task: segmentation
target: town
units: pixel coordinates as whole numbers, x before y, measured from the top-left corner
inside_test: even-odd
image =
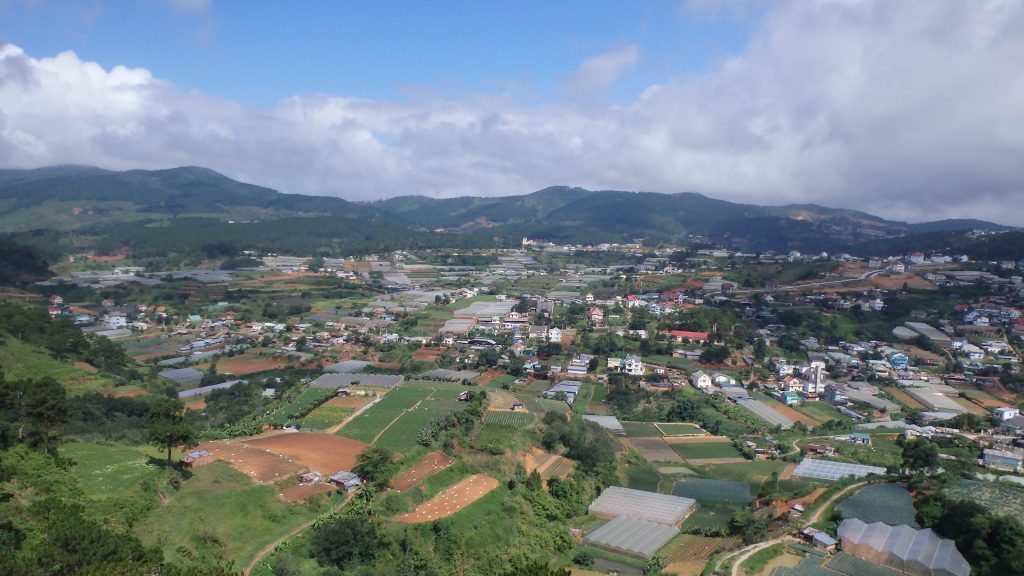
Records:
[[[747,254],[715,247],[626,244],[564,246],[525,238],[518,249],[406,250],[349,258],[317,258],[246,252],[242,267],[163,271],[105,266],[86,257],[56,269],[60,276],[6,294],[2,355],[7,381],[54,377],[67,389],[69,415],[59,423],[69,434],[58,450],[90,503],[140,511],[106,521],[173,559],[200,567],[221,561],[246,574],[283,575],[390,567],[402,573],[526,574],[534,561],[575,574],[871,575],[1019,574],[1021,539],[1001,549],[1024,512],[1024,383],[1019,356],[1024,330],[1024,260],[988,262],[957,254],[903,254],[861,259],[847,254]],[[17,333],[35,307],[46,310],[44,322],[93,344],[81,355]],[[160,397],[177,433],[152,433]],[[986,527],[964,531],[968,516]]]

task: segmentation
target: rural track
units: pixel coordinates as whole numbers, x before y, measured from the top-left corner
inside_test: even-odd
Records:
[[[822,513],[839,498],[850,491],[864,486],[868,484],[867,482],[861,482],[859,483],[853,484],[842,489],[831,497],[820,506],[806,523],[808,525],[812,524],[818,521]]]
[[[316,522],[317,518],[314,518],[293,529],[284,535],[263,547],[259,550],[245,567],[243,571],[244,576],[249,576],[256,565],[259,561],[272,552],[281,544],[288,539],[293,537],[311,526]],[[346,494],[344,498],[331,509],[328,513],[335,513],[351,500],[355,492]]]
[[[383,434],[397,421],[409,412],[417,408],[423,401],[431,398],[433,394],[432,390],[428,396],[420,400],[410,407],[404,410],[390,422],[389,422],[387,426],[378,433],[370,443],[370,445],[374,445]]]

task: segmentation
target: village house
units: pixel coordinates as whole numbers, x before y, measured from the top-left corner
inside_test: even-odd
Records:
[[[712,381],[709,375],[702,371],[699,370],[691,374],[690,378],[690,382],[693,387],[702,390],[708,390],[712,385]]]
[[[591,322],[596,325],[600,325],[604,323],[605,318],[605,314],[603,309],[599,307],[595,306],[590,308],[588,315]]]

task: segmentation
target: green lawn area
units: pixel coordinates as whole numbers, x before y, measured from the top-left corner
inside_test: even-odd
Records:
[[[0,364],[3,368],[6,378],[10,380],[33,379],[51,377],[63,385],[68,394],[74,396],[90,392],[98,392],[114,386],[114,379],[110,376],[81,369],[52,357],[46,350],[20,342],[12,338],[5,338],[0,344]]]
[[[648,422],[632,422],[622,421],[623,428],[624,428],[628,436],[645,437],[660,437],[662,434],[660,430],[652,423]]]
[[[894,440],[873,435],[871,445],[865,445],[842,442],[832,443],[838,455],[844,460],[848,460],[868,465],[887,467],[900,465],[902,461],[902,448],[897,445]]]
[[[273,486],[257,485],[248,477],[222,462],[216,462],[196,469],[193,477],[184,482],[180,490],[171,493],[169,501],[140,521],[135,527],[135,533],[146,545],[161,547],[167,560],[174,562],[188,561],[190,555],[208,560],[218,554],[235,563],[235,569],[241,569],[259,549],[326,510],[331,501],[321,499],[318,507],[307,503],[291,505],[279,499]]]
[[[607,396],[608,392],[606,385],[598,383],[594,387],[594,391],[590,402],[597,404],[603,403]]]
[[[702,467],[710,477],[717,479],[737,481],[751,483],[760,483],[769,478],[772,472],[781,473],[787,463],[780,461],[758,460],[739,463],[731,463],[708,465]]]
[[[824,402],[818,401],[809,401],[796,405],[792,407],[802,413],[820,422],[825,422],[831,420],[836,420],[849,421],[850,418],[841,414],[832,406]]]
[[[512,376],[508,375],[504,375],[496,378],[487,383],[484,387],[486,389],[502,389],[502,386],[506,384],[512,386],[516,378]]]
[[[76,442],[70,442],[60,447],[60,455],[74,462],[73,472],[86,494],[93,496],[109,496],[124,493],[136,488],[145,481],[156,478],[160,475],[163,469],[157,462],[151,462],[151,457],[161,460],[166,459],[166,452],[155,447],[145,446],[121,446]],[[176,460],[182,456],[176,449],[172,454],[172,459]]]
[[[700,443],[688,443],[670,444],[673,450],[685,459],[735,458],[743,457],[730,442],[702,442]]]
[[[657,426],[665,436],[683,436],[704,434],[704,432],[700,427],[694,424],[686,423],[658,423]]]

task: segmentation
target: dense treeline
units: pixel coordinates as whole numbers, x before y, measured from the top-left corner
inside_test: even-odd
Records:
[[[33,246],[25,245],[0,237],[0,284],[21,283],[25,281],[33,281],[43,279],[52,275],[49,269],[49,264],[45,256]]]
[[[969,563],[974,576],[999,576],[1013,574],[1024,574],[1024,526],[1019,519],[1007,515],[990,512],[978,502],[952,499],[941,494],[934,494],[924,499],[919,506],[916,519],[923,526],[931,528],[940,535],[954,540],[958,549]]]
[[[948,254],[965,254],[975,260],[1016,260],[1024,256],[1024,231],[1016,230],[1008,232],[972,237],[962,232],[930,232],[867,242],[850,246],[848,251],[854,254],[868,256],[906,254],[917,251],[930,252],[942,252]]]

